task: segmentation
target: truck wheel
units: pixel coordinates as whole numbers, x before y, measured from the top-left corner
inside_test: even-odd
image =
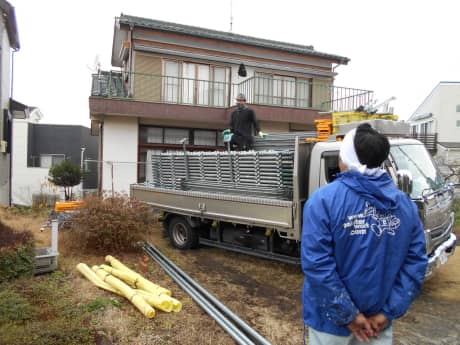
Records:
[[[182,217],[176,217],[169,222],[169,232],[170,240],[173,246],[179,249],[189,249],[195,247],[198,243],[198,234],[196,230],[190,226],[186,219]]]

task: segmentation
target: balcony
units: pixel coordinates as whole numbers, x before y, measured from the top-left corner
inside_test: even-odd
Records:
[[[228,108],[234,105],[234,98],[239,93],[244,93],[247,98],[247,102],[254,105],[322,111],[344,111],[353,110],[372,101],[373,91],[350,88],[340,87],[325,83],[314,83],[307,79],[299,79],[284,77],[264,77],[258,76],[249,78],[238,84],[226,82],[222,82],[140,73],[128,73],[112,71],[103,71],[98,74],[93,74],[91,96],[115,99],[128,99],[137,101],[167,104],[186,105],[219,108]]]

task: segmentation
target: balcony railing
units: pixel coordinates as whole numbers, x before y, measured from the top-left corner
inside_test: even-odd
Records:
[[[305,79],[285,78],[274,78],[257,76],[249,78],[238,84],[223,82],[140,73],[126,73],[110,71],[93,74],[91,95],[110,98],[128,98],[141,101],[189,105],[228,108],[234,104],[234,99],[238,93],[245,93],[248,103],[253,104],[294,108],[313,109],[323,111],[342,111],[353,110],[372,101],[373,95],[372,91],[351,88],[339,87],[325,83],[315,83]]]

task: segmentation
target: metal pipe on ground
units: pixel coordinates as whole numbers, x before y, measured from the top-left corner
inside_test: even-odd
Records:
[[[150,252],[155,254],[161,259],[170,267],[175,271],[189,284],[213,304],[223,313],[228,317],[241,329],[252,339],[261,345],[271,345],[271,343],[262,336],[217,299],[216,297],[206,290],[165,256],[157,249],[151,243],[147,242],[147,245],[143,249],[149,248]]]
[[[160,257],[150,248],[144,246],[144,250],[178,283],[210,316],[214,318],[219,325],[240,345],[258,345],[252,341],[228,319],[214,306],[202,296],[192,287]]]

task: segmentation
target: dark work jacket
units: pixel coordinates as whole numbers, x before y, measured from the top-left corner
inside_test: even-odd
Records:
[[[243,110],[237,109],[232,112],[231,117],[230,127],[231,131],[234,135],[241,136],[246,138],[251,137],[260,131],[260,128],[254,111],[248,107],[246,105]]]

